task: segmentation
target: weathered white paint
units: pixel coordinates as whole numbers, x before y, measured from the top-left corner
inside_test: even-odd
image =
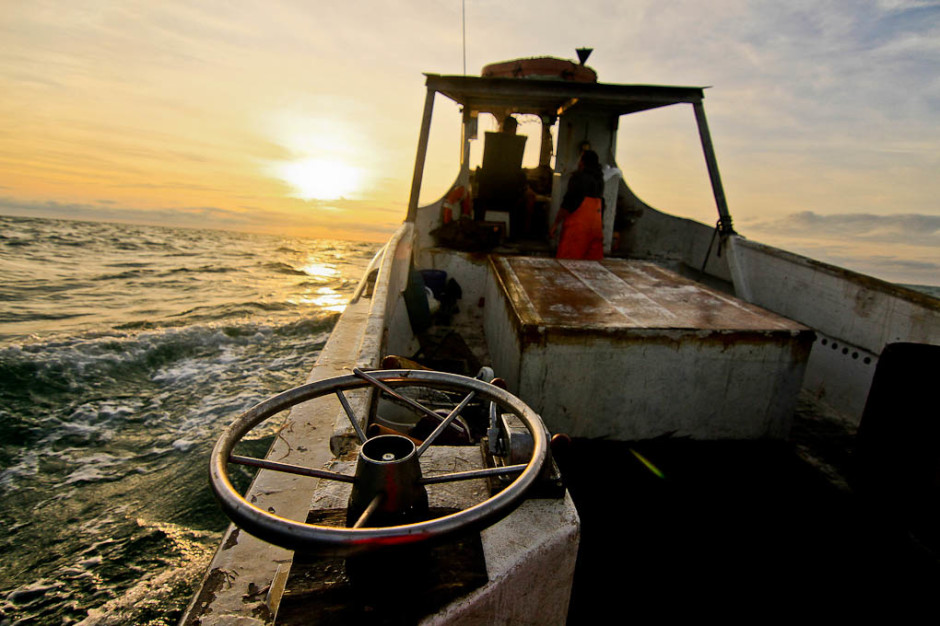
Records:
[[[745,298],[762,306],[867,350],[879,353],[887,343],[906,341],[935,344],[940,342],[940,308],[934,299],[885,282],[735,236],[731,238],[732,251],[735,261],[735,285],[742,285]]]
[[[372,368],[379,366],[386,337],[386,324],[391,309],[399,304],[401,292],[405,286],[411,249],[412,224],[405,222],[387,244],[369,305],[367,317],[358,324],[336,325],[330,339],[331,343],[338,329],[344,334],[335,341],[354,349],[353,353],[327,353],[325,349],[308,380],[316,380],[351,373],[353,367]],[[344,411],[335,412],[331,449],[335,455],[343,454],[357,444],[358,440]],[[363,390],[347,393],[349,399],[364,427],[371,392]],[[328,363],[335,372],[325,376],[318,369],[325,353]]]
[[[617,197],[621,182],[622,176],[620,170],[615,167],[606,167],[604,171],[604,204],[605,208],[603,214],[603,245],[604,253],[608,255],[611,253],[611,247],[613,236],[614,223],[616,215]]]
[[[484,330],[488,348],[496,375],[503,378],[507,383],[509,391],[517,395],[520,387],[520,364],[523,351],[518,333],[517,314],[512,308],[512,302],[504,295],[505,288],[496,274],[489,270],[485,287]],[[523,401],[537,403],[536,399],[531,398]]]
[[[695,221],[666,214],[644,204],[627,189],[621,188],[621,193],[625,193],[641,205],[643,214],[625,234],[623,248],[628,251],[630,257],[678,261],[695,270],[700,270],[707,257],[706,274],[730,282],[731,277],[726,246],[719,247],[719,238],[712,243],[714,228]]]
[[[794,360],[790,346],[768,343],[735,342],[723,349],[711,343],[714,334],[670,331],[624,343],[593,338],[574,343],[526,346],[520,356],[518,395],[529,400],[537,412],[541,413],[550,430],[578,437],[630,440],[649,439],[665,435],[703,439],[785,438],[788,434],[805,364]]]
[[[414,233],[412,225],[405,223],[401,229],[401,236],[394,240],[396,244],[387,261],[388,277],[384,291],[376,294],[373,298],[375,310],[374,319],[377,323],[367,331],[384,343],[384,348],[377,346],[375,350],[387,353],[402,354],[410,354],[413,340],[410,324],[402,295],[407,284],[413,246]]]
[[[443,223],[441,212],[443,197],[430,204],[417,209],[414,225],[414,245],[416,250],[422,250],[434,247],[435,242],[431,232],[440,227]]]
[[[578,514],[567,492],[563,499],[535,499],[527,501],[509,517],[481,532],[489,580],[487,584],[449,605],[436,614],[418,622],[424,626],[440,625],[457,626],[536,624],[549,626],[566,624],[566,620],[580,535]]]
[[[733,278],[736,290],[742,298],[816,329],[827,339],[826,346],[817,341],[810,358],[804,387],[832,408],[857,423],[861,417],[876,362],[864,363],[864,357],[880,354],[885,345],[896,341],[940,344],[940,303],[935,299],[885,282],[739,237],[730,237]]]
[[[804,378],[804,387],[814,399],[824,404],[831,411],[857,425],[860,420],[871,384],[878,359],[878,355],[829,336],[819,334],[811,352]]]

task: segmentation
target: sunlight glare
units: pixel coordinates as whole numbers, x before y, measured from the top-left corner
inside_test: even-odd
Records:
[[[336,277],[340,275],[340,272],[334,267],[326,264],[314,262],[311,262],[300,269],[305,273],[310,276],[323,279]]]
[[[338,160],[332,160],[317,158],[311,158],[285,164],[280,169],[279,176],[295,189],[295,195],[305,200],[335,200],[348,196],[359,187],[362,176],[358,169]]]
[[[332,289],[323,287],[318,289],[313,292],[303,296],[296,301],[292,301],[293,304],[304,304],[313,305],[322,310],[341,313],[345,310],[348,302],[348,297],[339,293]]]

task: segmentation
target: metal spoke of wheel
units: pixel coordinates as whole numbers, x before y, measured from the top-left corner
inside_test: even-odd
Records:
[[[421,484],[432,484],[489,477],[516,474],[523,472],[527,466],[526,464],[519,464],[509,466],[459,472],[421,478]]]
[[[367,437],[359,424],[357,419],[342,390],[337,390],[336,394],[361,443],[364,443],[367,439]]]
[[[385,495],[384,493],[378,493],[373,499],[352,527],[352,528],[357,529],[363,527],[367,522],[369,518],[377,509]]]
[[[254,467],[305,476],[352,483],[355,477],[328,471],[313,469],[295,465],[260,459],[235,455],[230,455],[228,459],[230,463]]]
[[[367,381],[374,386],[396,399],[419,411],[440,421],[443,419],[439,414],[412,399],[398,393],[388,386],[379,380],[358,368],[353,368],[354,375]],[[464,432],[464,430],[458,423],[451,426],[460,432]]]
[[[476,395],[472,390],[448,415],[425,440],[416,451],[416,455],[420,458],[423,453],[432,445],[434,441],[453,421],[472,399]]]

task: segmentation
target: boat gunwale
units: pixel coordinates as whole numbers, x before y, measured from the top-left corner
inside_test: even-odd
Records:
[[[769,255],[774,256],[809,269],[817,270],[834,277],[843,279],[858,286],[887,294],[933,311],[940,312],[940,299],[912,288],[900,284],[894,283],[866,274],[757,241],[736,234],[732,236],[736,245],[741,245]]]

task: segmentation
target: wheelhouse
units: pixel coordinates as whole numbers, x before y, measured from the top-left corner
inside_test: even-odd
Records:
[[[419,198],[426,159],[435,97],[440,94],[459,105],[462,116],[460,168],[454,187],[473,190],[474,201],[480,198],[470,161],[471,142],[479,138],[480,114],[491,114],[501,126],[509,116],[533,116],[540,121],[539,166],[525,170],[528,181],[536,190],[539,204],[534,226],[526,230],[526,245],[516,247],[519,252],[547,251],[544,241],[548,226],[557,214],[569,176],[577,167],[582,148],[586,143],[600,156],[601,164],[615,170],[608,193],[613,210],[605,211],[605,251],[609,254],[626,253],[627,237],[620,237],[632,224],[630,217],[643,213],[645,206],[632,192],[616,171],[617,133],[621,116],[669,106],[691,105],[696,122],[715,200],[721,234],[731,234],[733,229],[703,106],[704,88],[683,86],[625,85],[524,78],[499,78],[426,74],[426,97],[407,217],[407,221],[417,223],[417,233],[430,233],[442,224],[441,211],[419,210]],[[487,133],[486,142],[494,140],[495,133]],[[544,181],[546,172],[549,176],[548,185]]]

